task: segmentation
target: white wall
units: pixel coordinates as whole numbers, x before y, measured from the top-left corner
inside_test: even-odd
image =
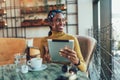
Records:
[[[92,0],[78,0],[78,24],[79,28],[78,26],[79,32],[79,34],[82,35],[88,35],[88,29],[90,29],[93,25],[93,18],[92,13],[93,15],[92,10]]]

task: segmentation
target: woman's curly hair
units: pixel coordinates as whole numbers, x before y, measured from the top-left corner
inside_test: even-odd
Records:
[[[48,13],[48,17],[47,18],[48,22],[52,22],[55,15],[59,13],[62,13],[63,15],[62,10],[57,9],[59,10],[52,10]],[[52,35],[52,31],[51,33],[52,28],[53,27],[49,26],[50,28],[50,32],[49,30],[48,36]]]

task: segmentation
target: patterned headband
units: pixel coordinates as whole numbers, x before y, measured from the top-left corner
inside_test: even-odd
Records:
[[[60,10],[51,10],[49,13],[47,18],[49,22],[52,21],[53,17],[58,13],[62,13],[62,11]]]

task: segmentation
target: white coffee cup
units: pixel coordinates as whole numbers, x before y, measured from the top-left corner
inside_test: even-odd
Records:
[[[42,65],[42,58],[32,58],[32,59],[27,61],[27,63],[31,68],[36,69],[40,68]]]

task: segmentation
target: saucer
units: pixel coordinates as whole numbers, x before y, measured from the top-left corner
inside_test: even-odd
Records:
[[[29,65],[28,70],[31,71],[41,71],[47,68],[47,65],[43,64],[42,64],[40,68],[36,68],[32,69]]]

